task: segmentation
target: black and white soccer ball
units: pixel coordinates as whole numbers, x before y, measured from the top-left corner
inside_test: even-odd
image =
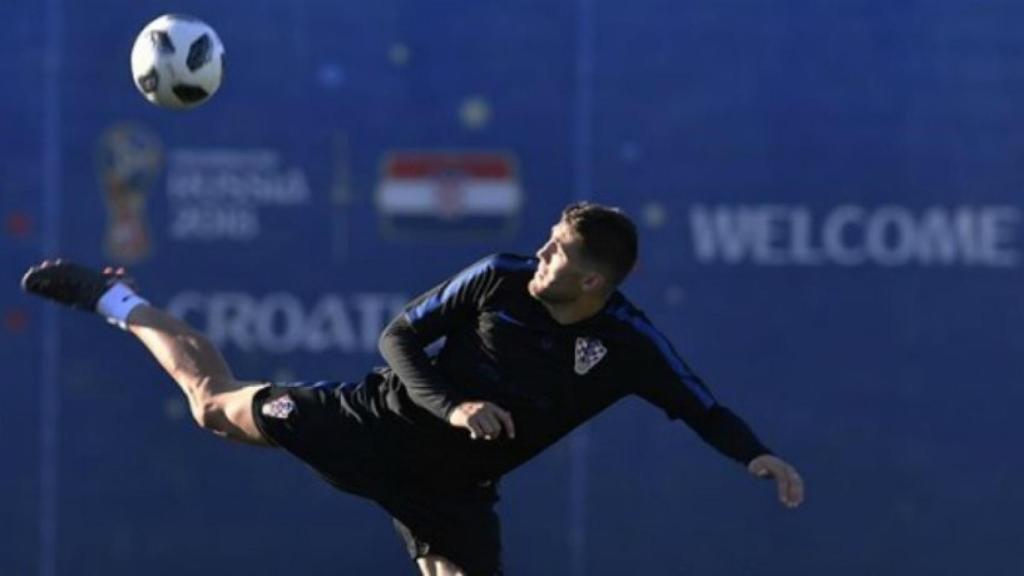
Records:
[[[217,91],[222,81],[223,69],[224,46],[216,33],[209,25],[194,17],[176,14],[164,14],[145,26],[136,38],[131,55],[131,67],[135,85],[147,100],[159,106],[171,108],[190,108],[205,102]]]

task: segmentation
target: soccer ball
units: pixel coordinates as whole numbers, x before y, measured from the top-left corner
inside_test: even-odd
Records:
[[[190,108],[198,105],[210,98],[218,89],[222,81],[224,48],[216,32],[208,25],[195,17],[173,14],[165,14],[155,19],[144,27],[136,38],[131,55],[131,68],[136,87],[148,101],[159,106],[171,108]]]

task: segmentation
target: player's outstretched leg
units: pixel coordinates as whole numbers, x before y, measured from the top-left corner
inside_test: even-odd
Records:
[[[226,438],[253,444],[268,445],[253,421],[251,410],[253,395],[265,385],[257,383],[237,381],[219,352],[204,336],[180,320],[153,306],[137,295],[123,275],[123,270],[106,269],[102,272],[77,265],[65,260],[46,261],[29,269],[21,281],[25,291],[77,309],[96,312],[135,335],[146,347],[186,395],[194,418],[200,426]]]

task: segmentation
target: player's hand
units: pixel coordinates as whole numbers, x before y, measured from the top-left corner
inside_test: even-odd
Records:
[[[468,430],[472,439],[495,440],[504,432],[510,440],[515,437],[515,430],[513,420],[510,413],[495,404],[484,401],[468,401],[460,404],[449,413],[448,420],[451,425]]]
[[[763,478],[773,478],[776,482],[779,499],[786,507],[794,508],[800,505],[804,498],[804,485],[803,480],[795,468],[781,459],[772,455],[766,454],[754,458],[748,465],[748,470],[751,474]]]

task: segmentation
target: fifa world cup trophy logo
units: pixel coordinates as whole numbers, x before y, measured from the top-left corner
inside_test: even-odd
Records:
[[[100,139],[98,159],[100,180],[104,193],[108,215],[108,224],[105,241],[106,255],[118,264],[134,264],[147,256],[150,250],[150,236],[145,216],[146,196],[159,175],[162,164],[162,148],[158,138],[150,131],[134,124],[121,124],[108,129]]]

